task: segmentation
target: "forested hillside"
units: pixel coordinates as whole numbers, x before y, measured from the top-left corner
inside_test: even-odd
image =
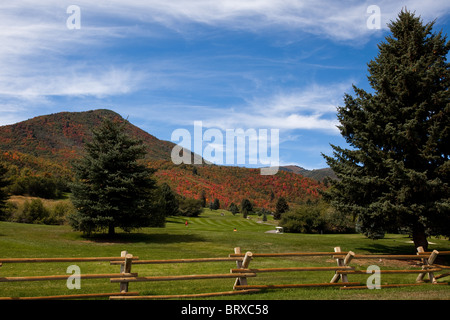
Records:
[[[172,142],[160,140],[130,123],[115,112],[104,109],[84,112],[65,112],[37,117],[20,123],[0,127],[0,161],[7,164],[10,180],[23,183],[33,178],[54,179],[61,185],[73,178],[71,162],[83,155],[83,145],[92,139],[92,129],[98,126],[104,118],[126,121],[128,133],[144,142],[147,149],[146,160],[149,166],[156,169],[155,177],[159,183],[165,182],[177,193],[189,198],[200,198],[203,193],[208,202],[218,199],[222,208],[227,208],[233,202],[238,205],[244,198],[250,199],[256,207],[273,209],[278,198],[283,197],[292,203],[300,203],[320,197],[318,190],[325,186],[316,180],[305,177],[288,167],[271,176],[262,176],[259,169],[251,169],[239,167],[210,165],[174,165],[169,158],[174,145]],[[17,193],[26,192],[26,188],[16,184]]]

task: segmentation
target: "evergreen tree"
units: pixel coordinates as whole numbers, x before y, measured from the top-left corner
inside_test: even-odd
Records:
[[[218,210],[220,207],[220,203],[219,199],[215,198],[213,202],[210,202],[209,206],[210,210]]]
[[[171,216],[178,215],[179,211],[179,202],[177,198],[177,195],[175,194],[167,183],[163,183],[160,188],[160,193],[159,206],[162,211],[166,217]]]
[[[206,194],[204,190],[202,190],[200,197],[201,204],[203,208],[206,207]]]
[[[93,131],[93,141],[86,144],[84,157],[74,165],[76,181],[72,186],[72,201],[78,212],[70,217],[70,223],[74,229],[89,234],[96,231],[107,229],[109,235],[114,235],[116,226],[127,232],[137,228],[152,226],[163,226],[165,222],[164,213],[155,205],[157,202],[156,185],[152,177],[153,171],[137,161],[145,156],[145,146],[125,133],[126,122],[120,123],[109,120],[105,120],[100,128]]]
[[[7,168],[0,163],[0,221],[5,219],[6,217],[5,213],[4,212],[6,205],[6,201],[8,198],[8,193],[7,193],[5,188],[9,185],[9,181],[6,177],[7,172]]]
[[[241,203],[241,212],[243,213],[243,217],[246,218],[249,213],[253,211],[253,206],[249,199],[243,199]]]
[[[356,98],[346,94],[344,98],[345,106],[338,108],[339,130],[352,149],[345,149],[333,145],[334,156],[325,156],[328,164],[340,179],[332,182],[333,187],[324,195],[339,211],[356,215],[362,231],[369,236],[380,232],[393,231],[393,227],[409,227],[416,247],[421,246],[427,249],[428,243],[426,237],[432,234],[450,235],[450,191],[449,187],[450,171],[450,138],[449,65],[446,61],[450,46],[442,32],[432,32],[434,23],[423,24],[420,18],[407,11],[402,11],[396,20],[388,24],[391,34],[379,46],[379,55],[368,64],[370,74],[368,80],[374,92],[370,93],[355,87]]]
[[[237,205],[233,202],[232,202],[229,207],[228,210],[234,215],[238,213],[239,213],[239,209]]]
[[[220,208],[220,203],[219,199],[215,198],[213,205],[214,209],[215,210],[221,209]]]
[[[289,206],[285,198],[284,197],[280,197],[277,202],[276,205],[276,210],[274,215],[274,219],[279,220],[281,217],[281,215],[289,210]]]
[[[271,191],[270,196],[270,201],[273,201],[275,199],[275,195],[273,191]]]

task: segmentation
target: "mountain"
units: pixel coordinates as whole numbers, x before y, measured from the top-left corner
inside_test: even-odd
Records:
[[[76,158],[81,154],[84,144],[92,139],[92,129],[98,126],[104,118],[120,120],[126,122],[126,131],[130,134],[142,140],[148,149],[148,157],[152,159],[165,160],[170,159],[170,152],[174,145],[172,142],[164,141],[160,140],[125,120],[118,114],[113,111],[102,109],[84,112],[64,112],[48,115],[36,117],[25,121],[10,125],[0,127],[0,150],[11,151],[27,154],[48,159],[56,159],[64,161]]]
[[[309,170],[295,165],[291,165],[289,166],[280,166],[279,169],[284,171],[291,172],[305,176],[314,179],[318,181],[322,181],[325,179],[324,178],[328,177],[332,179],[337,179],[336,175],[331,168],[326,168]]]
[[[200,165],[174,165],[170,156],[174,143],[161,140],[135,126],[113,111],[101,109],[84,112],[64,112],[37,117],[14,124],[0,127],[0,160],[7,163],[12,176],[19,176],[25,173],[38,176],[55,176],[68,180],[72,179],[71,161],[82,156],[84,144],[92,139],[92,130],[100,125],[103,119],[107,118],[125,122],[127,132],[144,143],[148,151],[145,159],[148,165],[156,169],[155,177],[159,183],[167,182],[177,193],[187,197],[198,198],[204,193],[208,202],[219,199],[222,208],[227,208],[232,202],[239,205],[244,198],[250,199],[256,207],[264,207],[268,209],[274,209],[276,201],[279,197],[284,197],[291,203],[299,203],[319,197],[319,189],[324,188],[323,184],[306,176],[316,170],[309,171],[299,167],[291,166],[284,167],[274,176],[262,176],[259,169],[204,164]]]

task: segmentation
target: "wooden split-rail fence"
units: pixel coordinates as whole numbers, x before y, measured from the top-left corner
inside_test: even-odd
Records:
[[[383,284],[378,287],[383,288],[418,285],[428,281],[434,284],[447,284],[449,283],[436,281],[448,276],[450,273],[439,273],[450,268],[450,266],[435,264],[438,255],[449,255],[450,251],[439,252],[435,250],[431,252],[425,252],[420,246],[416,255],[382,255],[368,254],[358,255],[351,251],[342,252],[340,247],[335,247],[333,252],[301,252],[279,253],[254,253],[250,252],[242,253],[240,248],[235,248],[233,253],[227,257],[209,258],[157,260],[142,260],[126,251],[122,251],[120,257],[51,258],[0,258],[0,267],[4,264],[25,263],[45,263],[58,262],[63,263],[86,262],[108,262],[112,265],[119,265],[121,270],[117,273],[87,274],[80,274],[80,279],[109,279],[110,283],[119,283],[119,292],[112,292],[29,297],[0,297],[0,300],[79,299],[106,297],[110,299],[167,299],[196,298],[253,293],[266,289],[300,288],[317,287],[339,287],[343,289],[362,289],[369,288],[366,284],[359,281],[349,281],[350,275],[363,274],[369,273],[363,270],[358,270],[349,263],[358,259],[369,260],[385,260],[389,259],[402,260],[418,260],[421,268],[403,269],[386,269],[375,271],[381,274],[417,274],[416,282],[412,283],[392,284]],[[135,291],[129,291],[130,283],[143,282],[220,279],[224,278],[234,279],[234,285],[229,291],[188,294],[164,295],[141,295]],[[139,276],[137,272],[132,272],[132,265],[163,264],[196,263],[229,262],[236,262],[236,267],[226,273],[152,276]],[[327,272],[333,274],[330,282],[314,283],[272,284],[249,284],[249,278],[254,278],[261,273],[275,273],[278,272]],[[250,262],[266,258],[286,258],[289,257],[332,257],[336,262],[335,266],[254,268],[250,266]],[[25,276],[19,277],[2,276],[0,268],[0,293],[1,291],[1,282],[30,281],[67,280],[74,275]]]

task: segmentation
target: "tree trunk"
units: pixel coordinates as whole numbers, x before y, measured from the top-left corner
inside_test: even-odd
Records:
[[[115,229],[114,225],[110,224],[108,230],[108,235],[110,236],[114,236],[115,234]]]
[[[412,237],[413,235],[413,241],[416,249],[421,246],[426,252],[428,249],[428,243],[426,235],[424,226],[420,223],[418,222],[414,224],[413,228],[413,232]]]

